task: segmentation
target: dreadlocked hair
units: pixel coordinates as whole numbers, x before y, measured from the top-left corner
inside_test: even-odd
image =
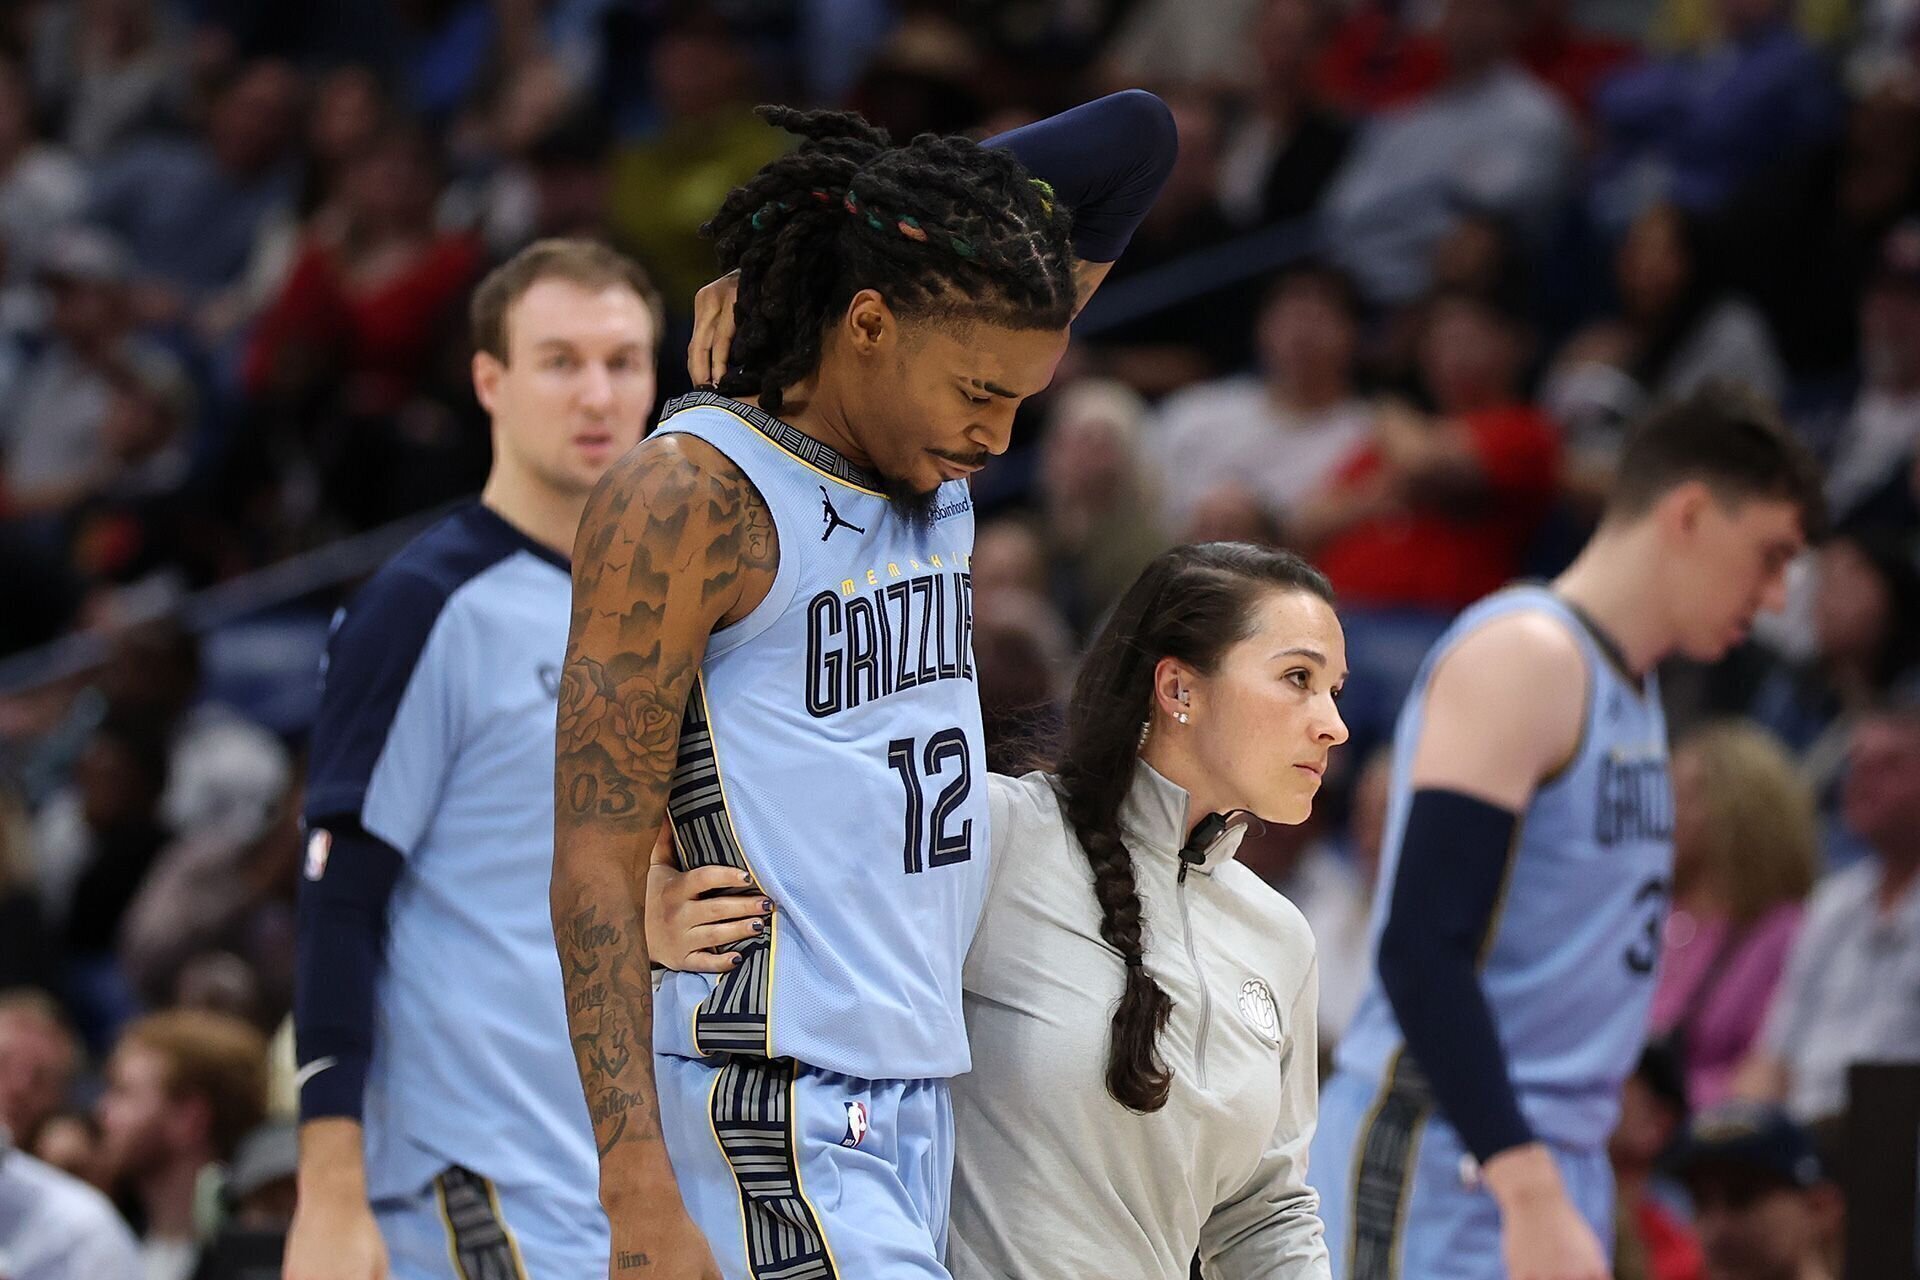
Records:
[[[730,364],[717,386],[723,395],[757,400],[770,412],[780,412],[783,390],[817,370],[824,332],[861,289],[872,288],[902,317],[950,316],[1019,329],[1062,329],[1071,321],[1075,298],[1070,212],[1012,154],[961,138],[922,133],[904,146],[893,146],[887,133],[851,113],[762,106],[760,118],[803,139],[799,148],[765,165],[750,181],[732,191],[702,232],[714,240],[722,271],[739,271]]]

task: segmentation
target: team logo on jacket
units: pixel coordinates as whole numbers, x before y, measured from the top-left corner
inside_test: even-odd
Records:
[[[843,1147],[854,1148],[859,1146],[869,1130],[869,1112],[865,1103],[858,1101],[848,1101],[845,1105],[847,1120],[847,1130],[840,1143]]]
[[[1270,989],[1264,981],[1254,978],[1246,981],[1241,988],[1238,1002],[1241,1015],[1263,1038],[1276,1045],[1280,1044],[1280,1026],[1276,1003]]]

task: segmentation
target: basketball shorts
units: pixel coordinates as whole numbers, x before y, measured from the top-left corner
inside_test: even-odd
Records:
[[[656,1054],[656,1077],[665,1138],[679,1187],[692,1218],[705,1234],[726,1280],[948,1280],[944,1258],[953,1158],[953,1121],[947,1081],[868,1081],[819,1072],[788,1060],[736,1056],[703,1060]]]
[[[417,1194],[378,1199],[371,1206],[388,1253],[392,1280],[604,1280],[608,1271],[609,1230],[591,1187],[580,1198],[566,1199],[544,1189],[503,1186],[460,1167],[445,1169]]]
[[[1319,1122],[1309,1156],[1309,1181],[1318,1192],[1334,1280],[1505,1280],[1498,1207],[1457,1133],[1435,1110],[1421,1086],[1388,1088],[1352,1073],[1336,1073],[1321,1091]],[[1603,1149],[1573,1151],[1550,1146],[1571,1199],[1606,1248],[1612,1248],[1614,1185],[1610,1165]]]

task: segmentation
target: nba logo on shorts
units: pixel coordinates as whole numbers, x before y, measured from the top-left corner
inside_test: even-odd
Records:
[[[869,1113],[865,1103],[857,1101],[850,1101],[845,1104],[847,1119],[847,1130],[841,1141],[842,1147],[853,1148],[858,1147],[868,1132],[869,1126]]]

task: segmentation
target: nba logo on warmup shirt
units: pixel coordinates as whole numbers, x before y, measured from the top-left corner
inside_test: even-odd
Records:
[[[842,1147],[853,1148],[858,1147],[868,1132],[869,1126],[869,1113],[865,1103],[857,1101],[850,1101],[845,1104],[847,1117],[847,1130],[841,1141]]]

